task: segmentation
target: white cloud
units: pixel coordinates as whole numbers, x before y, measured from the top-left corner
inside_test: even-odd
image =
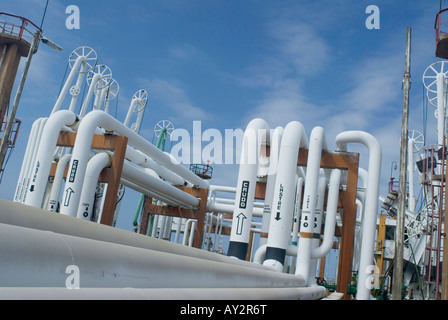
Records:
[[[197,106],[191,101],[182,85],[179,81],[156,78],[149,80],[143,80],[144,87],[148,88],[150,95],[161,103],[169,110],[173,120],[177,122],[199,120],[205,120],[213,118],[212,114]]]

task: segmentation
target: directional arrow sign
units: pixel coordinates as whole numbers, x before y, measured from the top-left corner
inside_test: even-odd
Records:
[[[236,234],[238,235],[242,235],[244,220],[248,218],[242,213],[240,213],[237,217],[238,221],[237,220],[237,225]]]
[[[279,221],[281,219],[280,214],[280,212],[277,212],[276,215],[275,220]]]
[[[71,196],[74,192],[74,191],[70,186],[69,188],[65,190],[65,197],[64,206],[69,206],[70,202]]]

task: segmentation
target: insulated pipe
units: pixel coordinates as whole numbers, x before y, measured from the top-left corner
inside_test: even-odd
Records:
[[[140,98],[134,98],[133,100],[132,98],[131,104],[129,108],[125,119],[123,123],[125,126],[129,127],[130,120],[134,111],[136,105],[142,101]]]
[[[379,183],[381,171],[381,159],[382,155],[381,148],[377,140],[371,135],[365,132],[359,131],[349,131],[338,134],[335,139],[337,150],[346,150],[346,143],[360,143],[364,145],[369,149],[368,184],[366,194],[363,222],[361,253],[359,269],[359,275],[357,287],[357,300],[368,300],[370,297],[370,289],[366,284],[371,274],[370,267],[373,263],[377,214],[379,187]]]
[[[341,176],[341,171],[338,169],[333,169],[331,173],[329,184],[329,189],[327,199],[327,206],[324,233],[322,242],[319,247],[313,248],[311,254],[311,258],[321,258],[327,255],[330,251],[333,245],[337,214],[338,205],[339,191]]]
[[[141,152],[132,147],[127,146],[125,158],[143,167],[151,169],[158,173],[161,177],[172,182],[175,185],[185,185],[186,181],[182,177],[175,173],[169,170]]]
[[[267,243],[267,247],[264,265],[270,266],[280,272],[282,271],[285,258],[286,250],[289,244],[293,217],[296,188],[296,172],[299,149],[308,147],[308,142],[304,127],[300,122],[293,121],[288,123],[284,130],[280,147],[277,173],[272,204],[272,212],[270,217],[269,232]]]
[[[297,263],[296,274],[300,274],[304,276],[305,280],[309,278],[310,263],[313,239],[315,236],[313,233],[316,200],[318,188],[318,180],[320,169],[321,156],[322,150],[326,150],[327,147],[323,127],[314,127],[311,133],[309,150],[307,162],[307,167],[302,208],[300,231],[300,239],[298,244]]]
[[[32,153],[29,155],[31,156],[28,161],[26,170],[25,174],[25,178],[26,178],[20,194],[20,202],[23,203],[25,202],[26,196],[29,189],[31,179],[33,174],[32,170],[34,169],[33,166],[35,162],[41,140],[43,130],[48,119],[49,118],[44,118],[42,122],[40,124],[35,142],[35,145],[32,146]]]
[[[79,72],[76,84],[75,86],[79,89],[79,92],[75,92],[72,96],[69,107],[69,111],[75,112],[75,110],[78,99],[79,98],[83,80],[86,73],[87,65],[86,63],[83,63]]]
[[[444,73],[438,73],[436,77],[437,97],[437,122],[438,142],[439,146],[444,144],[445,124],[446,119],[445,118],[445,112],[446,104],[445,100],[446,96],[446,86],[445,77]]]
[[[86,57],[84,56],[79,56],[75,61],[75,62],[67,78],[55,104],[51,113],[52,114],[53,114],[59,110],[63,102],[72,82],[73,82],[77,72],[81,65],[86,63]]]
[[[32,126],[30,132],[21,168],[17,182],[16,191],[14,196],[13,201],[17,202],[21,200],[21,196],[22,190],[26,183],[27,175],[33,153],[34,153],[34,149],[38,143],[37,140],[38,133],[41,129],[42,123],[45,118],[40,118],[34,121]]]
[[[147,236],[105,225],[93,223],[72,217],[61,215],[56,215],[40,208],[31,207],[0,198],[0,223],[13,225],[70,235],[82,238],[93,239],[105,242],[115,243],[135,247],[159,251],[198,258],[249,267],[260,268],[266,270],[270,268],[252,264],[246,261],[231,258],[224,255],[213,253],[195,248],[186,248],[182,245],[148,237]]]
[[[267,177],[266,182],[266,189],[264,203],[264,208],[262,220],[261,233],[259,243],[261,245],[266,244],[267,240],[267,234],[268,234],[271,215],[271,208],[273,199],[275,183],[277,172],[278,167],[279,151],[282,137],[284,129],[279,126],[274,131],[271,137],[270,148],[269,164],[269,168]]]
[[[102,80],[102,75],[98,73],[95,73],[91,81],[88,92],[85,99],[84,100],[80,110],[79,115],[82,118],[86,114],[87,108],[90,102],[95,89],[96,84],[100,81]]]
[[[179,204],[162,194],[158,193],[153,190],[150,190],[125,178],[126,177],[122,177],[120,181],[120,184],[124,184],[123,185],[150,197],[161,201],[162,202],[172,206],[179,206]]]
[[[178,163],[174,163],[170,157],[140,136],[103,111],[99,110],[95,110],[90,112],[84,117],[79,126],[78,132],[69,167],[70,172],[76,171],[77,173],[73,178],[66,183],[66,190],[72,189],[71,195],[66,191],[64,195],[64,201],[67,202],[67,197],[71,196],[70,201],[73,205],[63,206],[60,213],[73,216],[76,215],[77,207],[79,203],[80,192],[82,188],[86,166],[87,166],[88,156],[96,126],[102,126],[105,130],[114,131],[120,135],[128,137],[128,144],[138,149],[153,159],[182,177],[191,182],[196,186],[207,189],[209,185],[207,181],[202,179],[186,168]]]
[[[293,288],[289,287],[285,288],[240,288],[236,289],[230,288],[122,288],[81,288],[74,290],[69,290],[65,288],[31,287],[16,287],[0,288],[0,299],[5,300],[101,300],[198,300],[256,300],[260,301],[271,300],[318,300],[326,296],[326,289],[322,286],[309,288],[305,287]],[[258,305],[254,305],[251,310],[247,305],[247,314],[265,314],[268,309],[264,303]],[[207,315],[210,317],[215,314],[224,313],[225,310],[218,311],[212,308],[212,311]]]
[[[146,186],[149,190],[153,190],[158,193],[165,195],[168,199],[172,199],[173,202],[180,204],[185,207],[190,208],[197,208],[199,205],[199,199],[175,187],[160,179],[152,170],[143,168],[139,168],[129,163],[124,163],[122,172],[122,176],[129,180],[134,182],[142,186]]]
[[[74,266],[79,270],[80,287],[87,288],[91,287],[116,288],[130,287],[141,288],[212,288],[216,287],[229,288],[303,287],[305,282],[301,276],[275,273],[271,271],[245,267],[162,252],[60,234],[10,225],[0,224],[0,252],[2,252],[2,271],[0,275],[0,281],[4,287],[66,287],[72,273],[67,273],[67,267]]]
[[[47,209],[50,211],[55,212],[57,211],[57,205],[59,201],[60,193],[64,176],[65,170],[70,160],[71,156],[71,154],[64,154],[59,160],[57,164],[55,175],[53,181],[53,185],[51,191],[48,205]]]
[[[102,152],[92,157],[89,161],[86,170],[85,178],[83,186],[81,193],[79,207],[78,205],[77,217],[86,220],[91,221],[95,199],[95,192],[100,174],[103,169],[111,165],[111,157],[108,153]]]
[[[206,210],[209,212],[217,212],[224,213],[233,214],[234,210],[233,212],[234,205],[221,203],[214,201],[208,201],[207,204]],[[253,216],[260,217],[263,215],[263,208],[258,208],[254,207],[252,211],[253,212]]]
[[[322,226],[322,222],[323,208],[326,188],[327,184],[327,180],[325,176],[320,176],[318,183],[318,189],[316,205],[314,218],[313,235],[319,235],[319,237],[313,237],[312,242],[312,250],[316,249],[319,245]],[[315,285],[316,281],[316,277],[317,259],[313,258],[311,250],[311,255],[309,277],[307,280],[307,284],[311,285]]]
[[[72,112],[67,110],[61,110],[51,115],[47,121],[43,130],[41,140],[33,169],[34,174],[32,178],[29,192],[25,200],[25,204],[37,207],[42,207],[43,198],[46,188],[52,160],[53,154],[55,150],[59,133],[63,126],[72,126],[77,123],[78,119],[76,115]]]
[[[259,155],[262,145],[266,145],[270,139],[270,129],[267,123],[263,119],[257,118],[249,122],[244,133],[242,147],[238,177],[236,194],[229,246],[227,255],[235,257],[242,260],[246,257],[250,235],[250,223],[252,219],[253,203],[254,199],[259,159]]]

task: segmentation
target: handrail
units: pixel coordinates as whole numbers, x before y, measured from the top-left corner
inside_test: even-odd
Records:
[[[442,22],[440,18],[442,13],[448,11],[448,8],[444,8],[446,9],[441,10],[437,13],[435,21],[434,28],[436,31],[436,41],[437,43],[440,39],[441,30],[440,29],[441,25],[447,22],[448,22],[448,20],[446,20]],[[444,32],[442,33],[446,33],[448,32]]]

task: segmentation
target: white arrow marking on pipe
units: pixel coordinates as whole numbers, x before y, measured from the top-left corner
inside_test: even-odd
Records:
[[[70,201],[71,197],[71,196],[74,192],[74,190],[70,187],[64,191],[66,192],[64,204],[64,206],[69,206]]]
[[[244,220],[248,218],[242,213],[241,213],[236,217],[238,218],[236,234],[239,235],[243,234],[242,233],[244,221]]]

